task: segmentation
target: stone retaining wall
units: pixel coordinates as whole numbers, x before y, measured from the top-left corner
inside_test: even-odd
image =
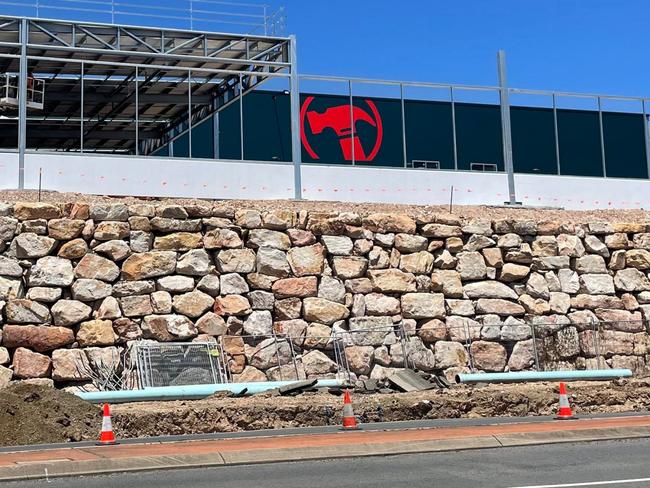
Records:
[[[0,206],[0,307],[1,313],[0,386],[12,380],[46,378],[63,387],[89,380],[83,368],[112,361],[130,340],[146,339],[158,341],[202,341],[222,337],[235,381],[277,379],[283,372],[276,360],[290,360],[290,344],[261,340],[275,333],[290,334],[302,377],[324,376],[336,371],[330,337],[336,333],[346,341],[345,356],[354,375],[383,378],[391,368],[403,365],[405,349],[409,362],[422,370],[453,374],[469,367],[490,372],[533,368],[536,359],[553,368],[629,367],[641,372],[650,361],[645,321],[650,311],[650,224],[596,222],[589,224],[550,221],[484,220],[462,221],[450,214],[414,218],[395,214],[360,215],[233,209],[200,202],[191,206],[140,204],[67,204],[21,203]],[[409,337],[406,350],[395,332],[404,330]]]

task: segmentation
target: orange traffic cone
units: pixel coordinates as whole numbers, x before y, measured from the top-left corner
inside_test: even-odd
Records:
[[[566,391],[566,386],[564,382],[560,382],[559,401],[559,410],[557,415],[554,419],[561,420],[568,420],[575,419],[577,418],[573,415]]]
[[[360,430],[353,412],[352,404],[350,394],[348,390],[345,390],[344,393],[343,418],[343,422],[341,430],[347,431],[348,430]]]
[[[102,427],[99,441],[96,445],[112,445],[117,444],[113,430],[111,418],[110,413],[110,408],[109,404],[104,404],[103,409],[103,414]]]

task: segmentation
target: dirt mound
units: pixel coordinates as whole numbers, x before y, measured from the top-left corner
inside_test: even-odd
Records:
[[[88,403],[69,393],[47,387],[25,384],[16,384],[0,391],[0,445],[4,446],[68,442],[95,439],[98,435],[101,418],[101,410],[96,406]]]

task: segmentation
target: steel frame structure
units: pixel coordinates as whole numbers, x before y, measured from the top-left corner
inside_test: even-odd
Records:
[[[173,138],[175,134],[188,130],[191,138],[193,126],[236,100],[270,78],[289,78],[292,88],[291,96],[296,120],[299,113],[298,75],[296,67],[296,38],[244,35],[45,19],[0,17],[0,72],[17,74],[19,78],[19,106],[16,115],[5,107],[5,120],[17,120],[17,147],[19,155],[19,188],[24,188],[24,160],[29,144],[31,148],[52,148],[65,151],[126,153],[138,156],[148,154]],[[29,113],[25,104],[28,74],[48,80],[46,106],[41,114]],[[300,133],[292,134],[297,181],[300,181]],[[296,199],[301,197],[299,184],[296,188]],[[11,128],[4,131],[9,138],[13,135]]]

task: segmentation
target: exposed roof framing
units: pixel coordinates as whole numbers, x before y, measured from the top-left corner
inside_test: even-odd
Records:
[[[191,85],[191,120],[195,124],[275,74],[289,73],[289,38],[216,33],[69,21],[0,17],[0,70],[4,73],[19,73],[20,25],[26,21],[28,28],[27,44],[28,72],[46,80],[45,108],[41,111],[28,110],[27,149],[51,149],[77,151],[81,146],[81,134],[84,134],[83,150],[134,152],[138,146],[150,151],[165,143],[170,136],[188,126],[188,90]],[[0,147],[10,147],[16,138],[17,110],[5,107],[0,118]],[[83,112],[80,104],[83,85]],[[136,131],[136,115],[139,121]]]

